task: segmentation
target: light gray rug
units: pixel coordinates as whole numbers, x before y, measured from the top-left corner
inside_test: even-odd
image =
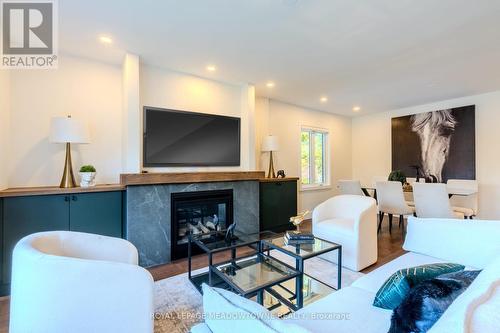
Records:
[[[155,333],[183,333],[188,332],[191,327],[197,323],[202,321],[201,316],[203,311],[202,306],[202,296],[195,288],[187,278],[187,273],[155,282]],[[317,257],[305,260],[305,272],[310,275],[327,284],[336,287],[337,283],[337,265]],[[342,268],[342,287],[348,286],[364,274],[363,273],[355,272]],[[278,252],[271,255],[294,267],[294,260],[288,256]],[[207,270],[207,268],[194,271],[194,274],[200,273]]]

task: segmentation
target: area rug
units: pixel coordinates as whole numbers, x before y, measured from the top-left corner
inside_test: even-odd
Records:
[[[191,283],[187,277],[186,273],[155,282],[155,333],[182,333],[189,332],[190,328],[196,324],[202,321],[202,296]],[[337,283],[337,265],[317,257],[305,260],[305,272],[309,275],[331,286],[336,287]],[[348,286],[364,274],[363,273],[355,272],[342,268],[342,287]],[[273,252],[272,256],[284,262],[294,266],[294,262],[292,258],[279,252]],[[192,272],[195,274],[203,272],[207,270],[206,268]]]

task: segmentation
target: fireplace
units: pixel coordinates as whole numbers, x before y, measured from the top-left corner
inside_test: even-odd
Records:
[[[187,256],[187,244],[189,235],[195,235],[204,234],[219,230],[220,231],[225,230],[233,221],[233,190],[218,190],[189,192],[171,193],[171,229],[172,233],[171,246],[171,260],[183,258]],[[196,246],[192,248],[194,254],[199,250]]]

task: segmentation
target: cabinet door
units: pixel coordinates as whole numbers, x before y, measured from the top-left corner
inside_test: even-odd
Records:
[[[277,181],[275,182],[264,182],[260,183],[260,218],[261,230],[283,231],[294,227],[289,221],[289,217],[297,215],[297,183],[294,181]]]
[[[115,237],[122,237],[122,191],[110,192],[88,193],[71,195],[70,214],[70,230],[75,231],[91,233]]]
[[[44,231],[69,230],[69,197],[65,195],[47,195],[45,196],[33,196],[4,198],[3,210],[4,216],[4,223],[3,261],[3,274],[2,279],[3,283],[10,283],[12,256],[12,252],[15,245],[21,238],[30,234]]]

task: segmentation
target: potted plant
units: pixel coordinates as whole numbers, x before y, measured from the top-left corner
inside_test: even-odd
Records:
[[[406,177],[404,173],[400,170],[395,170],[391,172],[388,178],[389,181],[398,181],[402,183],[404,185],[406,182]]]
[[[85,165],[80,168],[79,174],[81,178],[80,185],[82,187],[88,187],[95,186],[95,180],[96,170],[94,166],[90,165]]]
[[[395,170],[391,172],[388,178],[389,181],[398,181],[402,183],[403,189],[405,191],[411,191],[411,185],[407,183],[407,179],[405,173],[400,170]]]

